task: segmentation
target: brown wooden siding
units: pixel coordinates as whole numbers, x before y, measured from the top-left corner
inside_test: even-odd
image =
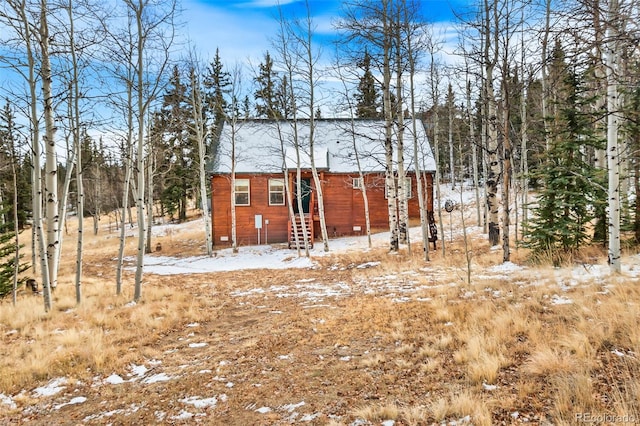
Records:
[[[259,174],[253,175],[237,174],[236,179],[250,179],[250,206],[236,206],[238,245],[257,244],[258,239],[255,227],[255,215],[261,214],[263,219],[263,227],[261,231],[261,242],[278,243],[287,241],[288,206],[269,206],[269,192],[268,183],[271,178],[282,179],[282,174]],[[323,172],[322,180],[327,230],[330,237],[339,236],[364,234],[366,230],[363,199],[361,190],[352,188],[352,180],[359,174],[335,174]],[[228,246],[231,242],[230,195],[230,177],[226,175],[213,175],[212,180],[212,211],[213,239],[214,245]],[[384,174],[367,174],[365,178],[369,203],[371,225],[373,229],[388,229],[388,219],[387,200],[384,196]],[[412,197],[409,202],[409,218],[419,218],[419,209],[415,176],[412,176]],[[427,211],[433,211],[433,175],[426,174],[427,185],[424,189],[427,195]],[[316,217],[315,226],[319,236],[319,224]],[[311,173],[305,173],[303,177],[310,177]],[[264,224],[264,220],[269,220],[269,225]],[[360,227],[360,231],[356,231],[353,227]],[[227,241],[223,241],[223,237],[227,237]]]

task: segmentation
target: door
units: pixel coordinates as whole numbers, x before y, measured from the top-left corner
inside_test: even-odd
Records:
[[[302,178],[300,182],[300,186],[302,198],[302,203],[303,213],[308,214],[310,211],[310,205],[312,188],[311,185],[311,178]],[[294,212],[298,213],[297,186],[296,187],[296,192],[294,193],[293,206]]]

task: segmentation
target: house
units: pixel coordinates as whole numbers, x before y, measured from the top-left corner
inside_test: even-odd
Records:
[[[300,168],[303,214],[299,215],[297,198],[293,204],[298,230],[304,217],[311,242],[320,235],[317,193],[311,170],[308,144],[310,131],[310,121],[266,120],[244,120],[234,124],[226,123],[222,130],[211,176],[212,192],[212,228],[214,245],[231,245],[231,188],[232,164],[235,168],[236,239],[238,245],[291,242],[295,237],[287,203],[287,187],[295,198],[296,173]],[[389,230],[389,224],[385,187],[384,122],[376,120],[321,119],[315,121],[314,159],[322,187],[326,224],[329,236],[363,235],[366,230],[362,185],[366,186],[372,230]],[[408,172],[405,184],[409,194],[409,218],[420,218],[413,151],[413,123],[408,119],[404,135],[405,146],[404,157],[405,168]],[[418,121],[416,137],[419,144],[421,168],[423,172],[426,207],[428,212],[433,212],[433,175],[435,171],[435,162],[422,122]],[[358,159],[364,178],[360,178]],[[230,160],[235,153],[235,164]],[[296,152],[296,139],[300,149]]]

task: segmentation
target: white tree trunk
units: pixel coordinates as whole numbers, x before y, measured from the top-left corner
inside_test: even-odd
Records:
[[[127,84],[127,100],[128,110],[127,114],[128,128],[125,150],[124,167],[124,177],[122,203],[122,210],[121,225],[119,239],[119,246],[116,273],[116,294],[120,295],[122,291],[122,277],[124,256],[126,241],[126,230],[125,226],[127,213],[130,209],[129,202],[129,189],[131,184],[133,153],[133,107],[132,86]]]
[[[231,130],[231,179],[230,203],[231,209],[231,233],[232,249],[233,253],[238,253],[237,234],[236,205],[236,178],[235,174],[236,158],[236,134],[235,123],[230,122]]]
[[[301,39],[304,39],[303,45],[305,50],[305,64],[306,68],[305,72],[307,79],[309,98],[309,120],[310,124],[309,135],[310,155],[311,169],[317,196],[318,210],[321,234],[323,241],[323,249],[325,253],[329,251],[328,235],[326,223],[324,204],[323,186],[316,167],[315,156],[315,108],[316,110],[315,95],[316,75],[315,64],[318,58],[314,58],[312,41],[313,31],[313,24],[310,13],[310,10],[307,3],[307,12],[306,25],[304,29],[306,33]],[[310,206],[311,227],[313,223],[314,206]]]
[[[471,111],[471,81],[467,79],[467,92],[466,97],[467,115],[469,131],[469,136],[472,154],[473,182],[475,199],[476,201],[477,226],[482,226],[482,220],[481,207],[479,183],[479,167],[477,150],[475,132],[475,127],[473,117]]]
[[[205,226],[205,242],[207,255],[212,257],[213,253],[212,242],[211,221],[207,193],[207,183],[205,167],[206,163],[206,154],[205,150],[206,134],[206,125],[203,113],[203,102],[201,94],[199,75],[194,68],[191,72],[191,99],[196,139],[198,147],[199,187],[202,206],[202,215]]]
[[[418,139],[417,126],[417,122],[415,118],[415,97],[413,83],[414,74],[412,70],[410,77],[411,93],[411,99],[412,121],[414,164],[416,178],[418,199],[419,204],[421,232],[424,256],[425,261],[429,261],[429,239],[425,200],[423,186],[423,176],[421,167],[420,154],[422,152]]]
[[[136,87],[137,132],[136,166],[137,180],[137,192],[136,202],[138,233],[138,239],[134,291],[134,301],[138,302],[142,295],[142,283],[144,263],[146,226],[145,221],[145,166],[144,162],[145,152],[145,146],[144,142],[145,134],[145,94],[144,90],[145,86],[144,48],[145,38],[143,23],[144,5],[142,0],[138,0],[138,5],[134,9],[136,20],[136,46],[137,50]]]
[[[607,85],[607,110],[608,114],[607,129],[607,155],[608,177],[608,229],[609,233],[608,244],[608,261],[612,273],[621,273],[620,228],[620,152],[618,136],[619,104],[617,82],[618,57],[617,46],[617,30],[615,21],[618,17],[618,0],[609,0],[607,39],[605,58]]]
[[[548,46],[550,30],[551,0],[545,0],[545,24],[541,46],[541,87],[542,91],[541,102],[545,143],[545,151],[549,151],[551,134],[549,126],[548,113],[549,92],[548,87]]]
[[[385,133],[385,183],[387,195],[387,205],[390,234],[389,248],[391,252],[397,252],[399,248],[398,211],[397,201],[396,180],[394,175],[393,158],[393,142],[392,138],[393,128],[393,113],[391,99],[391,60],[390,56],[391,52],[391,41],[389,17],[386,14],[382,17],[383,21],[383,36],[385,40],[383,43],[383,105]]]
[[[433,143],[435,162],[435,194],[437,206],[438,221],[440,226],[440,232],[443,258],[446,252],[444,233],[444,227],[442,217],[441,192],[440,184],[441,178],[441,174],[439,162],[439,115],[438,111],[439,105],[439,83],[440,85],[439,71],[434,59],[435,53],[432,45],[430,55],[431,59],[430,64],[430,77],[431,93],[433,104]]]
[[[486,194],[488,213],[488,239],[492,247],[498,245],[500,234],[498,193],[498,180],[500,173],[500,164],[498,152],[497,111],[496,102],[493,85],[494,81],[493,73],[497,58],[497,41],[493,39],[493,56],[491,55],[492,37],[497,38],[497,31],[492,32],[492,23],[497,25],[491,14],[496,6],[489,4],[488,0],[485,0],[484,21],[484,64],[485,80],[483,86],[487,107],[485,119],[487,123],[487,136],[488,175],[486,179]]]
[[[451,184],[451,189],[455,191],[456,182],[455,163],[454,154],[453,131],[453,120],[454,116],[453,111],[454,107],[453,94],[452,89],[450,84],[449,86],[449,94],[450,98],[447,106],[448,120],[448,135],[449,157],[449,164]]]
[[[70,121],[72,125],[73,144],[76,162],[77,214],[78,223],[77,240],[76,265],[75,287],[76,293],[76,303],[79,304],[82,299],[83,248],[84,195],[82,167],[82,149],[80,127],[80,119],[81,115],[80,108],[79,64],[77,59],[75,37],[75,22],[73,12],[73,1],[69,0],[67,7],[67,11],[70,25],[69,31],[71,56],[72,60],[72,81],[70,93],[73,100],[73,107],[70,106]],[[66,210],[68,191],[73,161],[70,161],[71,165],[67,169],[67,177],[62,198],[62,211],[61,216],[63,221],[66,220]],[[62,244],[62,235],[60,235],[60,241]]]
[[[43,98],[44,102],[45,138],[45,186],[44,190],[46,203],[45,213],[47,233],[47,245],[46,249],[49,272],[49,281],[52,289],[57,288],[57,279],[59,260],[58,252],[60,248],[58,237],[60,228],[57,170],[57,157],[55,141],[55,131],[52,84],[52,72],[50,60],[49,35],[47,17],[49,12],[46,0],[41,0],[40,39],[42,70],[41,68]]]
[[[147,228],[145,237],[146,239],[146,246],[145,251],[150,254],[153,250],[152,243],[152,231],[154,223],[154,208],[153,185],[155,163],[156,161],[155,153],[149,152],[147,163],[147,178],[146,183],[147,187],[146,191],[147,195],[146,205],[147,221]]]
[[[44,310],[48,313],[52,307],[51,291],[48,265],[46,253],[46,245],[43,224],[42,203],[43,197],[42,188],[40,133],[39,114],[37,108],[38,103],[35,60],[36,54],[32,45],[32,25],[27,14],[26,2],[10,5],[19,17],[28,65],[28,74],[26,78],[29,90],[29,115],[31,131],[31,149],[33,169],[32,177],[33,181],[32,205],[33,213],[33,228],[32,241],[34,273],[37,256],[40,261],[43,292]]]

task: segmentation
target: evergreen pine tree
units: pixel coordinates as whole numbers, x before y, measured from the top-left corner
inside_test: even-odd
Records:
[[[205,109],[208,116],[212,117],[212,127],[210,131],[211,142],[215,142],[219,136],[219,132],[225,119],[228,102],[226,98],[230,91],[231,87],[231,77],[229,72],[225,71],[218,49],[217,49],[213,60],[209,66],[203,81],[203,85],[205,89],[204,96]]]
[[[228,106],[227,96],[231,89],[231,76],[229,72],[225,71],[224,66],[220,58],[219,49],[216,49],[214,60],[211,62],[203,79],[203,96],[205,120],[207,123],[211,123],[207,132],[206,157],[211,161],[215,161],[217,155],[218,143],[226,115],[226,111]],[[210,163],[208,167],[213,167]]]
[[[376,87],[376,81],[371,70],[371,57],[366,49],[362,60],[358,62],[358,67],[363,70],[363,74],[360,79],[358,86],[358,90],[354,95],[356,102],[356,116],[359,118],[381,118],[380,105],[380,96]]]
[[[597,138],[592,125],[593,119],[589,107],[593,100],[585,95],[587,91],[583,81],[575,71],[565,70],[557,99],[565,99],[558,102],[556,115],[552,128],[551,145],[539,170],[535,175],[542,184],[538,199],[538,205],[533,210],[537,219],[529,225],[525,241],[525,245],[531,248],[534,256],[550,256],[555,264],[561,263],[564,254],[574,252],[591,240],[586,227],[604,206],[606,199],[602,172],[586,161],[585,150],[590,147],[601,147],[603,142]]]
[[[258,75],[254,80],[258,87],[254,93],[254,98],[256,102],[256,113],[258,118],[279,119],[283,118],[283,113],[280,105],[278,101],[278,89],[277,85],[278,77],[273,68],[273,61],[268,51],[265,55],[264,63],[259,64],[259,71]]]
[[[3,218],[0,224],[0,297],[12,293],[15,275],[28,269],[28,265],[15,258],[20,246],[17,243],[15,221],[14,209],[20,207],[9,200],[14,200],[14,189],[17,189],[18,174],[16,150],[17,140],[15,118],[8,100],[0,115],[0,167],[3,171],[0,183],[0,189],[3,193],[3,202],[0,208],[0,214]],[[22,284],[23,280],[18,280],[18,284]],[[7,174],[5,170],[12,170]],[[11,191],[5,190],[12,187]],[[6,196],[9,191],[10,197]],[[13,168],[9,166],[13,163]]]
[[[276,101],[277,108],[281,115],[280,119],[281,118],[286,119],[291,118],[293,114],[294,102],[292,98],[290,84],[286,76],[282,76],[277,87],[276,96],[277,103]]]
[[[193,127],[192,123],[193,117],[187,91],[187,86],[183,83],[177,65],[173,70],[168,89],[163,98],[163,106],[154,123],[154,128],[151,135],[156,144],[162,145],[162,158],[158,158],[158,172],[162,174],[163,187],[160,197],[169,214],[176,217],[180,221],[186,220],[187,202],[188,198],[193,196],[192,191],[196,186],[198,178],[196,164],[197,149],[192,132]]]
[[[12,293],[13,285],[13,279],[15,271],[15,255],[16,251],[15,238],[15,232],[5,229],[0,232],[0,298]],[[20,263],[18,269],[18,273],[26,271],[29,267],[29,265],[25,263]],[[17,281],[19,286],[27,280],[24,277]],[[20,245],[21,249],[24,245]],[[20,254],[20,258],[24,257]]]

